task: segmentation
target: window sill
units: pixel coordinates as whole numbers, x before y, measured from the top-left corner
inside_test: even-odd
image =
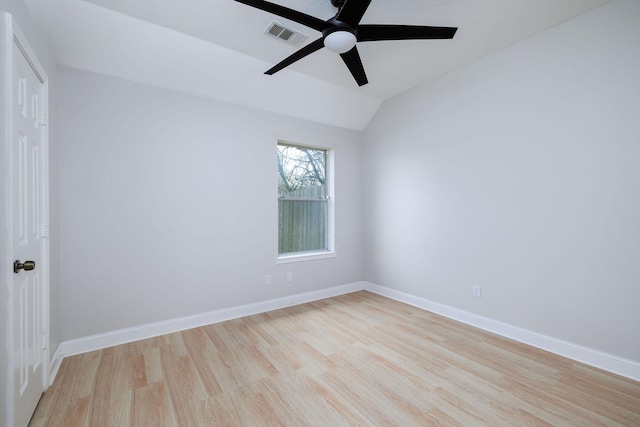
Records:
[[[325,251],[321,252],[306,252],[296,253],[278,256],[276,260],[276,264],[281,264],[299,262],[332,258],[336,258],[337,253],[333,251]]]

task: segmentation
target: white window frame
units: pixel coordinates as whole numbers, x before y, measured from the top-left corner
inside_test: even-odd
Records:
[[[335,200],[334,167],[334,150],[329,147],[318,146],[303,144],[282,140],[278,140],[277,145],[287,145],[295,147],[306,148],[317,150],[322,150],[326,152],[325,179],[327,202],[327,250],[319,250],[278,254],[276,260],[276,264],[282,264],[334,258],[338,255],[335,250]],[[278,190],[276,185],[276,197],[279,197]]]

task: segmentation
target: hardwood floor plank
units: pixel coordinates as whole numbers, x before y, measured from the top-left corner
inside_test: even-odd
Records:
[[[260,336],[261,342],[256,343],[257,346],[268,348],[272,346],[278,345],[280,342],[276,339],[274,335],[274,331],[270,331],[269,322],[264,319],[261,315],[255,315],[248,317],[244,318],[244,320],[246,327],[251,329],[256,335]]]
[[[630,415],[640,407],[640,397],[628,394],[618,389],[614,386],[608,386],[588,379],[585,375],[576,373],[570,370],[566,372],[562,372],[558,374],[558,382],[567,386],[573,393],[580,393],[592,399],[598,399],[603,406],[607,400],[615,400],[617,405],[621,409],[628,411]]]
[[[216,378],[215,372],[212,368],[210,361],[214,358],[217,351],[202,328],[197,328],[183,332],[185,345],[206,391],[208,397],[214,396],[222,392],[223,390],[219,382]]]
[[[208,398],[194,365],[183,347],[176,349],[175,345],[169,346],[165,345],[160,348],[163,370],[168,386],[168,392],[172,410],[178,424],[182,426],[195,427],[203,425],[200,416],[200,410],[201,402]],[[179,340],[181,344],[183,340]]]
[[[113,393],[112,393],[108,425],[111,426],[116,426],[123,427],[132,426],[133,399],[134,391],[125,391],[113,398]],[[94,399],[99,399],[100,397],[95,396]]]
[[[113,352],[104,351],[100,359],[94,388],[92,392],[93,396],[104,396],[99,399],[93,399],[89,421],[89,425],[93,427],[107,427],[109,424],[109,417],[111,402],[111,395],[110,391],[112,387],[112,380],[116,373],[116,358]]]
[[[281,420],[287,425],[314,426],[336,426],[347,425],[345,418],[328,403],[309,383],[305,377],[288,373],[280,374],[261,380],[258,385],[261,391]]]
[[[147,382],[150,384],[160,381],[164,380],[164,375],[162,370],[162,366],[160,352],[160,348],[158,347],[147,349],[144,353],[145,366]]]
[[[87,419],[90,403],[91,405],[91,400],[90,396],[85,396],[81,397],[75,397],[71,398],[66,408],[61,424],[62,425],[70,427],[83,427],[87,425]]]
[[[144,355],[137,355],[130,359],[131,368],[133,373],[133,385],[134,389],[144,387],[148,385],[146,373],[146,368]]]
[[[233,403],[228,394],[222,394],[216,397],[208,399],[202,402],[201,409],[202,419],[206,426],[219,426],[223,427],[238,426],[243,426],[239,410]]]
[[[608,426],[640,426],[640,383],[500,337],[402,303],[363,291],[171,334],[67,358],[62,363],[55,382],[44,395],[31,421],[30,427],[158,426],[163,427],[212,426]]]
[[[94,395],[94,400],[109,400],[109,425],[117,425],[125,427],[131,425],[131,419],[133,391],[133,373],[130,359],[132,356],[130,344],[121,345],[102,351],[108,351],[113,349],[113,355],[116,361],[116,366],[113,371],[111,379],[111,387],[104,390],[106,394],[98,395]]]
[[[163,382],[155,382],[146,386],[137,388],[133,391],[132,414],[132,425],[141,427],[170,426],[176,425],[176,421],[173,416],[166,387]]]
[[[619,425],[603,416],[596,411],[592,411],[588,408],[577,405],[572,399],[566,400],[559,397],[552,391],[548,389],[540,389],[515,379],[510,379],[508,384],[504,389],[511,390],[512,394],[536,407],[541,408],[566,422],[560,423],[556,425],[574,425],[579,421],[580,425],[589,426],[608,426]],[[633,423],[629,423],[628,426],[633,426]]]
[[[329,405],[345,419],[347,425],[364,426],[371,426],[375,425],[372,420],[367,417],[366,414],[363,414],[348,401],[343,398],[336,390],[326,385],[323,380],[309,373],[304,373],[302,374],[306,379],[308,385]]]

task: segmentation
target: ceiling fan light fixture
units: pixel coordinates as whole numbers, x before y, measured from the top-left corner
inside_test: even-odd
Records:
[[[340,54],[345,53],[351,50],[356,44],[357,40],[356,36],[352,32],[344,30],[338,30],[330,33],[324,39],[324,46],[328,49],[336,53]]]

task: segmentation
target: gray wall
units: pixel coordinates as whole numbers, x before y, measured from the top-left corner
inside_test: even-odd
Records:
[[[368,281],[534,331],[640,362],[640,342],[636,333],[640,320],[640,261],[640,83],[640,2],[621,0],[609,4],[384,103],[366,131],[364,149],[365,277]],[[482,285],[482,299],[472,297],[472,285]]]
[[[226,104],[68,68],[61,68],[61,255],[60,332],[63,339],[75,338],[348,283],[362,280],[360,207],[361,172],[360,133]],[[281,265],[277,265],[277,199],[276,146],[278,139],[335,149],[336,258]],[[265,286],[265,274],[272,274],[273,285]],[[293,272],[293,283],[285,280],[288,271]]]
[[[56,106],[58,101],[57,68],[50,55],[45,40],[20,0],[0,0],[0,10],[10,13],[37,56],[49,79],[49,103],[50,107],[49,138],[50,161],[49,166],[50,178],[50,244],[51,252],[50,303],[51,309],[50,318],[52,355],[59,342],[58,328],[58,291],[59,287],[58,216],[58,119]],[[6,386],[9,375],[12,375],[8,351],[9,326],[6,322],[9,308],[9,286],[12,273],[10,269],[10,242],[8,238],[9,211],[5,209],[9,195],[8,191],[8,146],[5,132],[4,113],[0,105],[0,133],[2,137],[2,147],[0,147],[0,210],[0,270],[0,426],[6,422],[4,417],[8,414],[7,407],[10,398],[7,394]],[[4,67],[4,52],[0,52],[0,57],[3,58],[2,67]],[[4,81],[3,72],[0,70],[0,81]],[[2,93],[3,103],[8,94]]]

